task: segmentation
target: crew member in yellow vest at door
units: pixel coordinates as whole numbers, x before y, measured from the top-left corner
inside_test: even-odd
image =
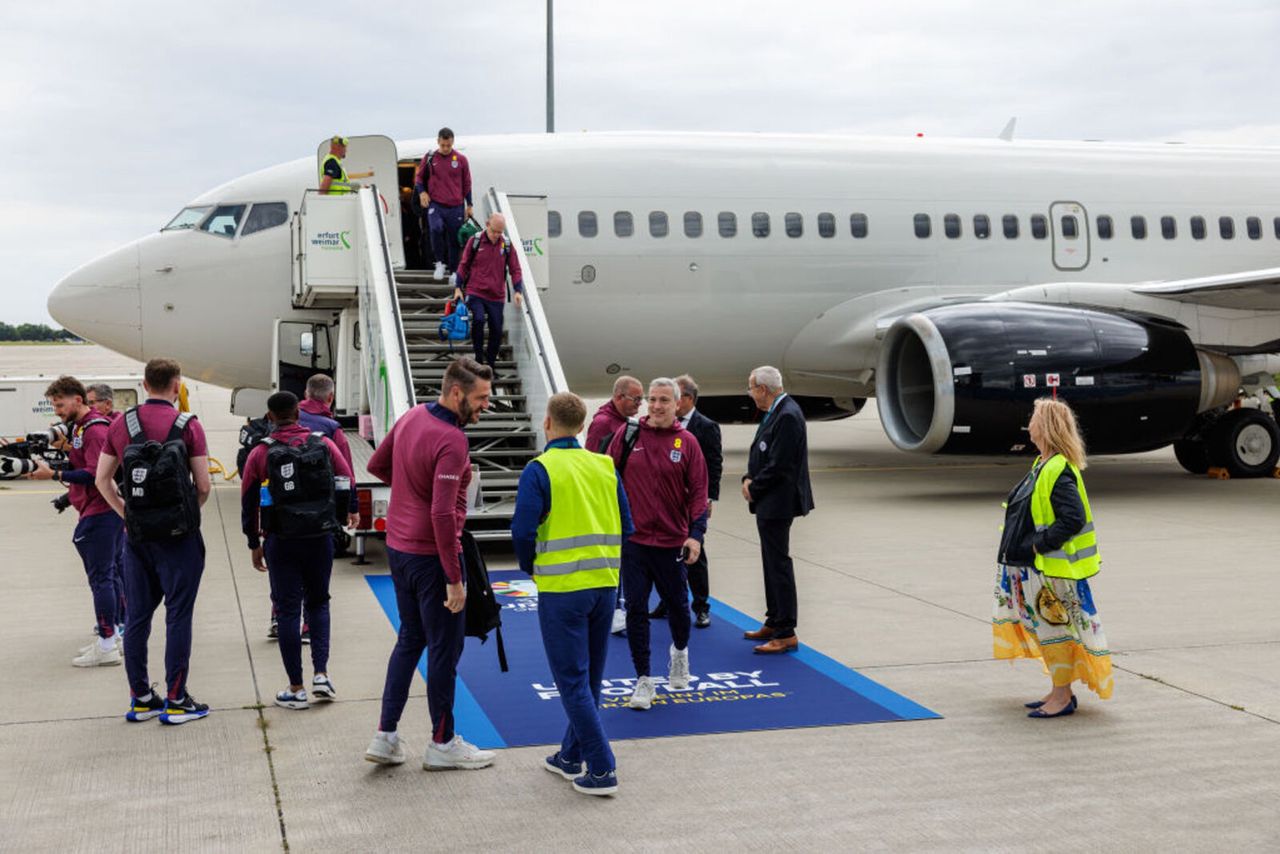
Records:
[[[1066,403],[1046,398],[1036,401],[1028,432],[1039,453],[1031,470],[1009,495],[998,559],[999,564],[993,619],[994,657],[1009,659],[1022,657],[1041,658],[1052,680],[1052,690],[1041,699],[1025,703],[1034,719],[1072,715],[1079,704],[1070,686],[1078,679],[1104,699],[1111,697],[1113,686],[1109,652],[1088,579],[1099,573],[1100,561],[1093,515],[1081,473],[1086,466],[1084,447],[1074,414]]]
[[[347,153],[348,137],[335,136],[330,139],[330,150],[321,163],[319,190],[321,194],[333,195],[350,193],[359,188],[358,184],[352,183],[352,179],[360,179],[374,176],[374,171],[348,174],[342,162]]]
[[[547,443],[543,453],[522,470],[511,529],[513,543],[521,568],[532,576],[538,592],[538,612],[545,651],[569,724],[559,751],[544,760],[547,770],[571,781],[576,791],[590,795],[611,795],[617,791],[616,764],[598,710],[624,538],[634,533],[627,497],[611,458],[583,449],[575,438],[584,428],[587,412],[584,402],[574,393],[560,392],[549,399],[543,425]]]

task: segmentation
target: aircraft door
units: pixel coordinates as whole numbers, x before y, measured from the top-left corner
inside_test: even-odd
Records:
[[[521,239],[524,255],[528,263],[530,272],[540,292],[549,288],[548,225],[547,203],[546,196],[521,195],[508,194],[507,199]]]
[[[348,136],[347,153],[343,165],[352,183],[376,188],[380,207],[383,214],[393,266],[402,270],[405,266],[401,219],[400,190],[398,176],[398,152],[394,141],[385,135]],[[326,138],[317,148],[317,185],[320,165],[329,152],[330,140]],[[368,177],[355,177],[372,172]]]
[[[1082,270],[1089,264],[1090,237],[1088,217],[1083,205],[1077,202],[1061,201],[1050,204],[1050,215],[1054,267],[1060,270]]]
[[[276,320],[272,364],[272,391],[291,391],[300,399],[304,399],[307,380],[318,372],[334,377],[334,366],[329,327],[322,323]]]

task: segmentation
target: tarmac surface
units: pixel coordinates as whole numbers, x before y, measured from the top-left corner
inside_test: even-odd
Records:
[[[90,636],[91,601],[71,538],[75,511],[57,517],[47,503],[60,490],[42,482],[0,482],[5,558],[0,566],[0,649],[6,650],[0,706],[0,851],[474,851],[559,851],[676,849],[922,851],[1061,849],[1076,845],[1104,851],[1276,850],[1280,843],[1280,653],[1276,539],[1280,481],[1213,481],[1183,473],[1169,452],[1094,459],[1086,474],[1106,567],[1092,585],[1116,667],[1114,698],[1104,702],[1078,685],[1080,712],[1058,720],[1028,720],[1021,703],[1042,696],[1049,684],[1037,663],[992,661],[990,623],[1001,500],[1025,469],[1023,460],[909,457],[891,449],[871,406],[852,420],[809,426],[816,511],[793,528],[802,641],[945,716],[940,720],[614,742],[621,786],[616,798],[587,799],[540,768],[546,748],[507,749],[489,770],[428,775],[417,763],[430,735],[422,681],[417,679],[402,727],[411,762],[389,770],[364,762],[394,635],[362,577],[386,569],[381,546],[371,548],[372,567],[334,564],[332,674],[341,700],[299,713],[269,705],[285,681],[276,646],[265,638],[269,607],[266,578],[253,570],[238,523],[238,483],[219,478],[203,519],[208,558],[196,611],[190,691],[214,710],[206,720],[178,727],[124,722],[128,693],[122,668],[74,669],[69,661]],[[713,595],[748,614],[763,614],[756,527],[736,492],[751,428],[727,427],[724,491],[708,533]],[[97,347],[0,347],[0,375],[71,372],[86,376],[138,369],[136,364]],[[228,413],[229,391],[194,382],[191,405],[206,426],[213,455],[233,465],[238,419]],[[151,640],[152,679],[162,678],[163,619],[158,612]],[[514,566],[510,552],[490,552],[494,569]]]

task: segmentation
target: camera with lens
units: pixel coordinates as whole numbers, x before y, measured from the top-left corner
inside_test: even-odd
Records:
[[[0,442],[0,480],[16,479],[30,474],[37,469],[37,461],[42,460],[56,471],[66,471],[70,465],[68,455],[63,451],[53,447],[54,444],[67,439],[70,433],[70,426],[59,422],[45,431],[27,434],[25,439],[8,442]]]

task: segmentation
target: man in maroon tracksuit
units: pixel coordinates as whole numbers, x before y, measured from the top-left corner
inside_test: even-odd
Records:
[[[640,419],[640,429],[628,451],[626,429],[617,431],[607,451],[619,469],[631,506],[635,532],[622,546],[622,582],[626,603],[626,630],[637,679],[629,704],[632,709],[650,709],[656,690],[650,672],[648,601],[654,586],[667,609],[673,641],[667,687],[681,691],[690,685],[688,642],[692,623],[687,593],[686,567],[697,560],[706,528],[708,475],[705,461],[696,439],[680,425],[675,412],[680,393],[675,381],[661,377],[650,382],[647,417]]]
[[[426,224],[436,262],[435,275],[438,279],[457,268],[459,256],[458,233],[463,223],[472,216],[472,182],[468,159],[454,148],[454,132],[445,126],[438,132],[437,149],[423,156],[415,172],[415,187],[421,207],[426,216]]]
[[[364,757],[377,764],[403,764],[405,750],[397,730],[419,659],[427,651],[427,692],[433,735],[422,764],[427,770],[476,769],[491,765],[495,753],[479,749],[454,732],[453,710],[457,664],[463,651],[466,595],[463,579],[460,538],[467,512],[467,487],[471,478],[468,440],[462,430],[490,406],[491,370],[468,357],[460,357],[446,369],[438,402],[418,406],[398,420],[368,462],[368,472],[391,486],[387,536],[387,552],[401,623],[398,638],[389,660],[382,701],[380,723]]]
[[[504,235],[505,219],[502,214],[496,213],[490,216],[485,229],[466,242],[457,270],[457,285],[454,299],[462,299],[465,290],[468,308],[471,314],[473,347],[476,361],[489,364],[497,378],[496,363],[502,340],[503,314],[505,308],[507,275],[510,274],[516,306],[520,306],[522,301],[522,272],[514,249]],[[489,328],[488,344],[486,348],[485,337],[486,320]]]
[[[613,389],[612,397],[598,408],[588,428],[585,446],[589,451],[603,453],[607,448],[607,443],[623,424],[638,414],[640,406],[644,399],[644,389],[638,379],[624,374],[616,379]]]

